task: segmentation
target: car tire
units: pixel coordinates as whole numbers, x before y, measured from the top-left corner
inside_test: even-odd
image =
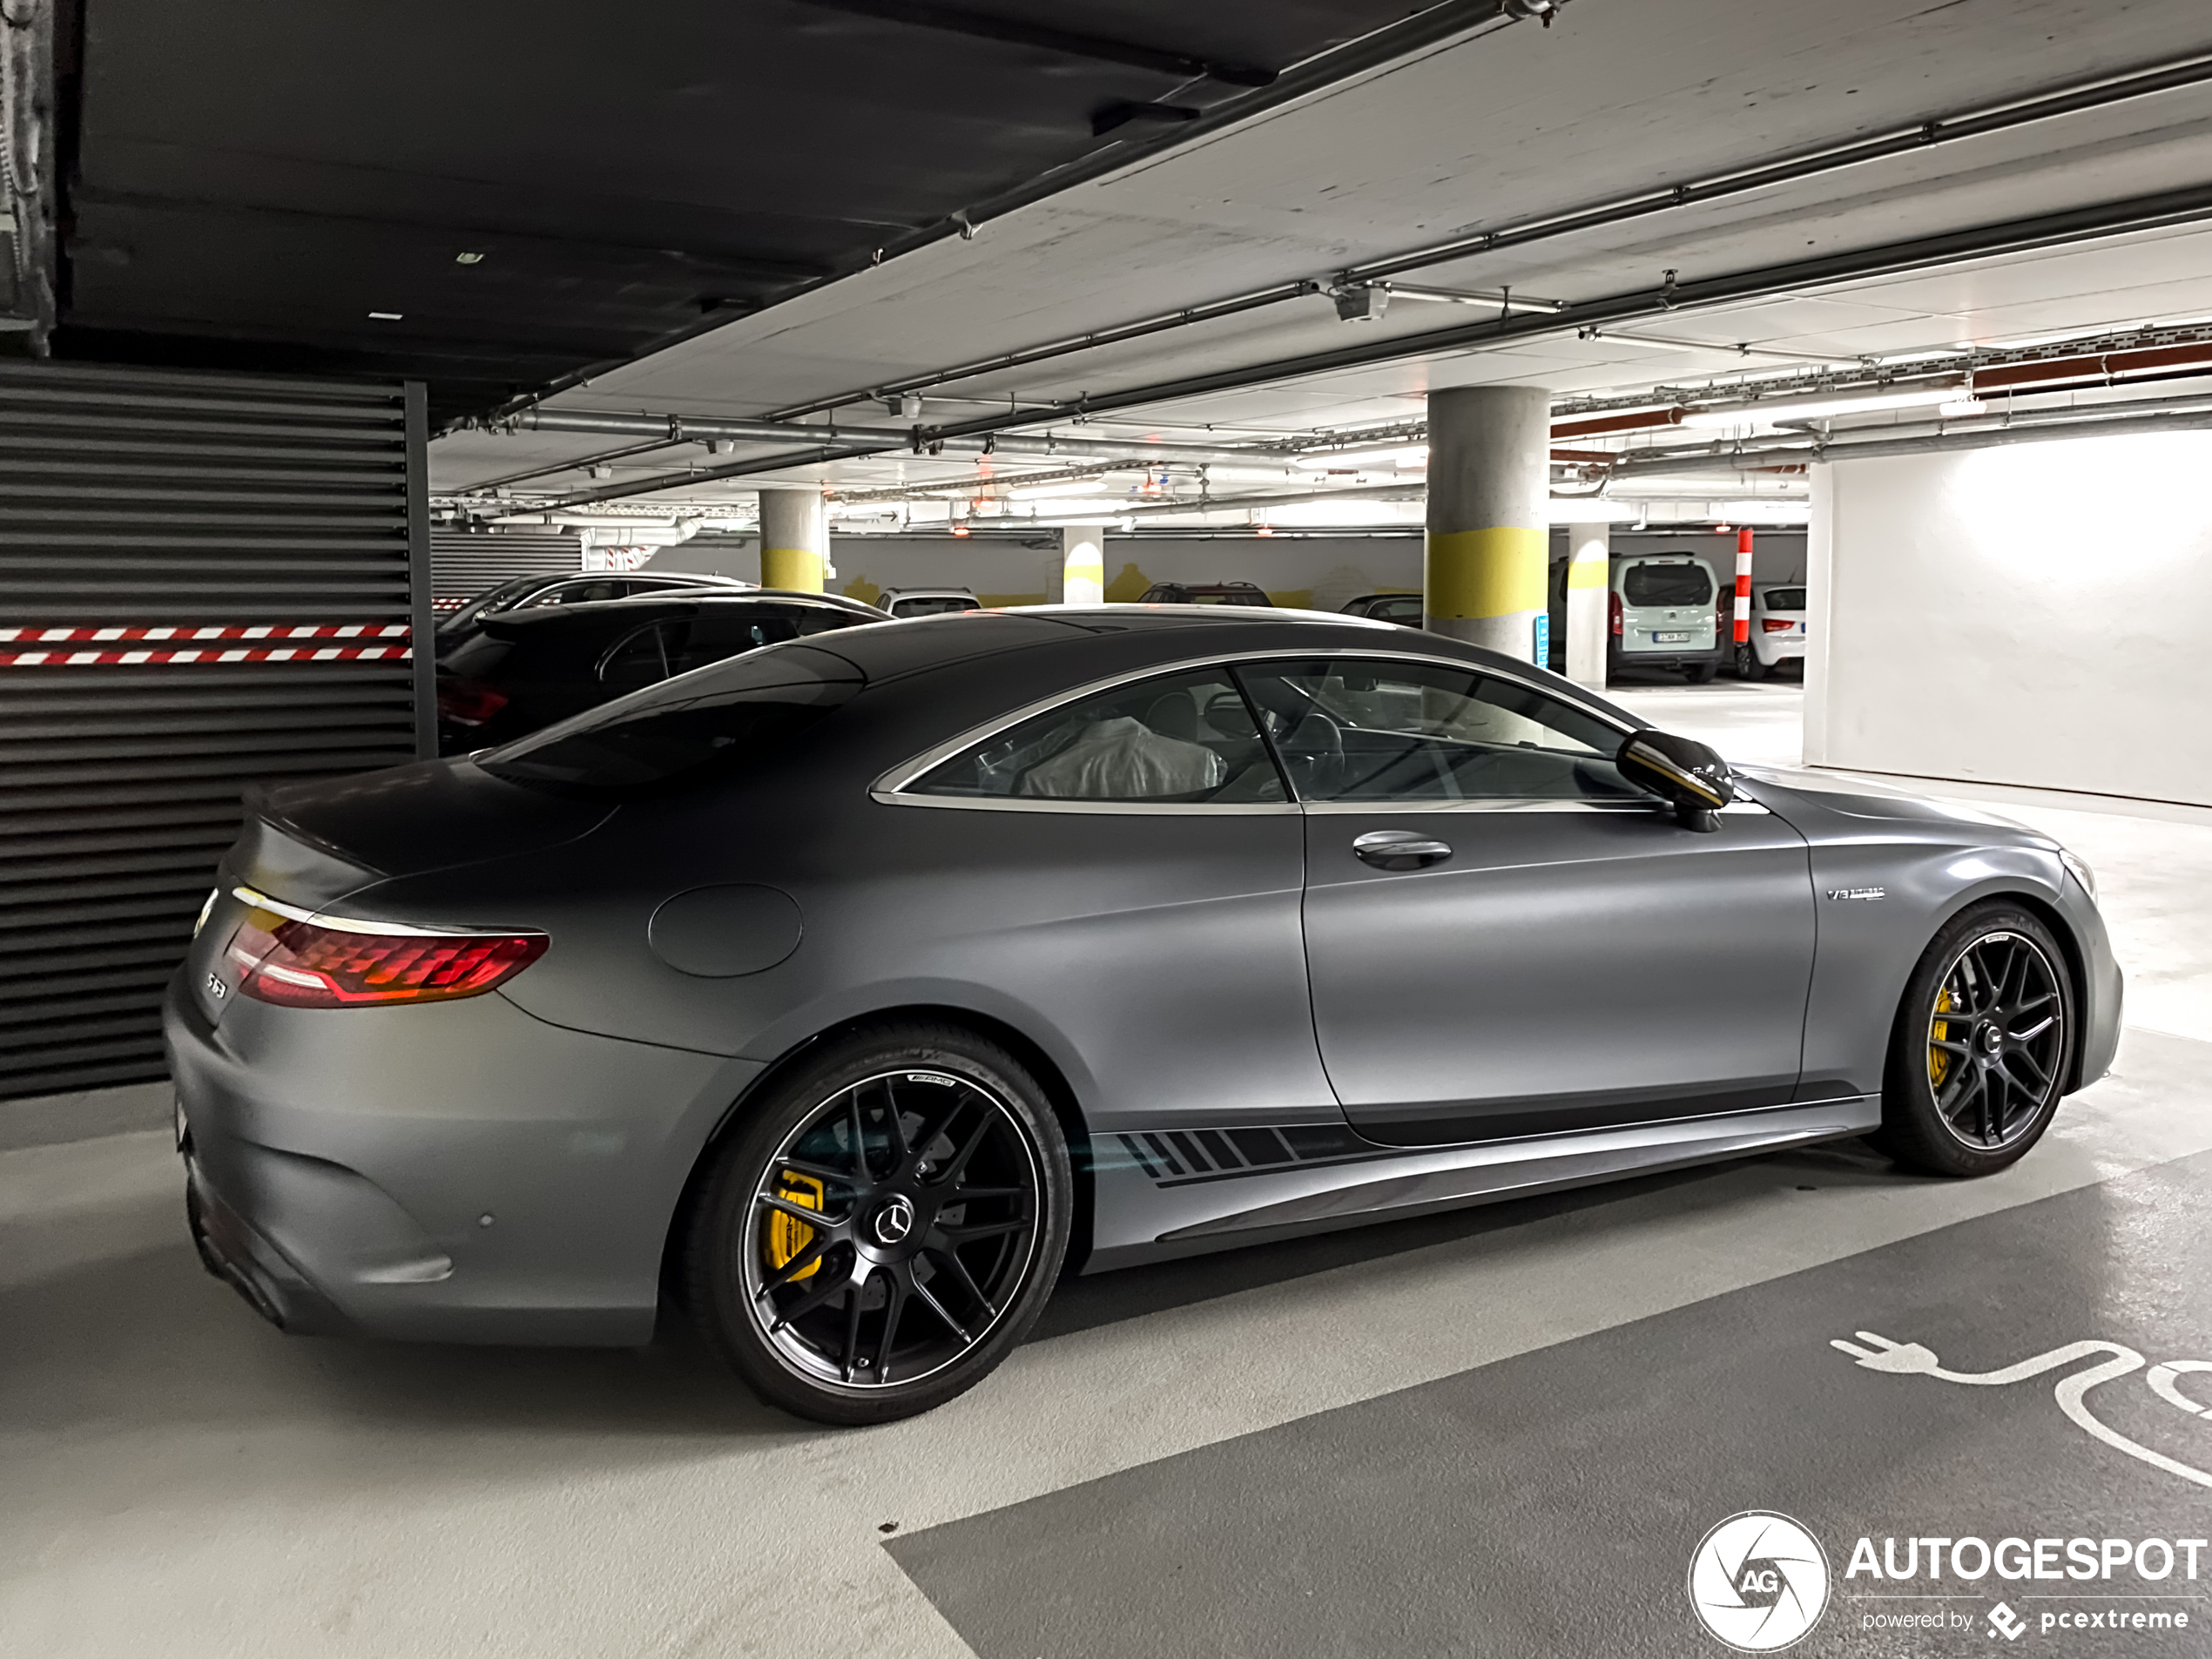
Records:
[[[1692,685],[1704,685],[1711,683],[1717,675],[1719,665],[1716,663],[1702,663],[1683,671],[1686,682]]]
[[[1017,1058],[974,1033],[951,1024],[914,1022],[867,1028],[824,1044],[742,1108],[742,1119],[713,1151],[689,1217],[685,1251],[685,1298],[706,1339],[762,1399],[804,1418],[835,1425],[877,1424],[929,1411],[979,1383],[1023,1339],[1048,1299],[1067,1251],[1074,1187],[1066,1142],[1042,1087]],[[830,1216],[833,1224],[808,1226],[803,1217]]]
[[[2071,1072],[2078,1036],[2076,1000],[2065,953],[2046,923],[2020,904],[1999,900],[1968,908],[1938,932],[1913,970],[1897,1015],[1885,1069],[1881,1130],[1869,1139],[1897,1161],[1927,1173],[1954,1177],[1986,1176],[2009,1167],[2040,1138],[2055,1112]]]
[[[1770,671],[1766,664],[1760,661],[1755,647],[1747,641],[1734,645],[1734,671],[1737,678],[1748,683],[1757,683],[1764,679]]]

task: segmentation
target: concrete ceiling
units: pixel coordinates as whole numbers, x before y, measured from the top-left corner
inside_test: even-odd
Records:
[[[982,223],[974,239],[941,240],[631,363],[551,399],[552,408],[750,417],[858,394],[948,367],[1299,279],[1326,283],[1348,266],[2212,51],[2212,19],[2185,0],[1774,0],[1752,8],[1728,0],[1572,0],[1550,30],[1523,24],[1424,51],[1240,125]],[[926,424],[1120,395],[1199,374],[1288,361],[1359,341],[1407,341],[1397,360],[1159,401],[1054,429],[1086,435],[1282,435],[1416,418],[1432,386],[1510,381],[1591,394],[1785,364],[1788,354],[1847,359],[2212,313],[2212,231],[2183,226],[1856,280],[1790,286],[1737,304],[1683,309],[1622,330],[1712,345],[1705,354],[1563,334],[1426,349],[1420,338],[1483,313],[1396,298],[1380,321],[1342,322],[1323,293],[932,389]],[[1406,281],[1578,302],[1744,272],[2212,184],[2212,85],[2200,84],[1421,270]],[[435,446],[436,485],[448,489],[616,446],[605,438],[461,432]],[[973,461],[904,456],[844,461],[777,475],[870,484],[974,472]],[[689,446],[611,463],[615,482],[706,457]],[[900,424],[876,401],[854,401],[838,413],[846,424]],[[699,500],[740,495],[758,479],[685,489]]]
[[[427,379],[440,416],[482,408],[590,365],[625,360],[706,320],[738,314],[950,230],[946,215],[1109,158],[1143,153],[1185,124],[1123,116],[1151,105],[1201,114],[1265,91],[1248,84],[1405,23],[1407,0],[1056,0],[1049,9],[987,0],[674,0],[616,10],[576,0],[57,0],[62,207],[59,355]]]

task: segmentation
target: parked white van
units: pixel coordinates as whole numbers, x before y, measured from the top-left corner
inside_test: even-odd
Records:
[[[1684,552],[1629,555],[1614,561],[1609,600],[1608,678],[1627,668],[1680,671],[1694,685],[1710,682],[1732,653],[1718,626],[1716,578],[1713,566],[1704,559]]]

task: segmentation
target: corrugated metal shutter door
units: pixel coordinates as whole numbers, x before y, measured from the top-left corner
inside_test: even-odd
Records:
[[[0,1099],[161,1077],[158,1004],[222,853],[237,834],[244,787],[401,763],[419,753],[429,728],[428,671],[409,648],[427,621],[428,529],[420,388],[22,363],[0,366]]]
[[[576,574],[583,569],[583,547],[580,536],[552,531],[523,532],[496,530],[479,532],[434,530],[432,536],[433,606],[439,610],[453,610],[487,590],[518,577]]]

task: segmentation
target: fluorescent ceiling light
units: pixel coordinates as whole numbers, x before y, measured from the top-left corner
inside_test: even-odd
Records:
[[[1956,399],[1939,404],[1937,412],[1939,416],[1948,419],[1978,416],[1987,413],[1987,405],[1985,401],[1976,397],[1968,396]]]
[[[1425,468],[1429,455],[1427,444],[1351,449],[1305,455],[1297,457],[1296,465],[1301,469],[1314,470],[1359,469],[1386,464],[1410,469]]]
[[[1008,498],[1016,501],[1046,500],[1064,497],[1096,496],[1101,487],[1101,479],[1092,478],[1008,489]]]
[[[1955,384],[1943,387],[1860,394],[1843,392],[1795,400],[1783,399],[1716,406],[1692,411],[1683,417],[1682,425],[1694,428],[1721,428],[1820,419],[1834,415],[1934,406],[1959,399],[1961,389]]]
[[[1056,517],[1069,513],[1089,515],[1113,514],[1142,503],[1118,497],[1089,497],[1076,496],[1055,499],[1041,504],[1031,516],[1037,517]]]
[[[1642,504],[1593,496],[1569,497],[1554,496],[1549,498],[1547,517],[1549,524],[1562,525],[1589,523],[1635,523],[1644,515]]]

